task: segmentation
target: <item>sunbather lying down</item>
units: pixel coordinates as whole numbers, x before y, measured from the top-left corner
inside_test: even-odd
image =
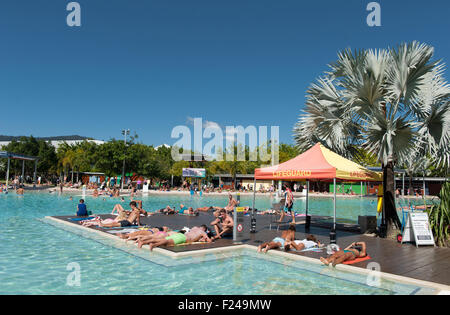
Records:
[[[138,243],[138,248],[140,248],[144,245],[149,244],[156,241],[165,239],[167,237],[175,234],[179,232],[175,231],[169,230],[166,231],[162,230],[164,231],[159,231],[154,233],[154,234],[136,236],[138,237],[134,240]]]
[[[162,213],[167,215],[171,214],[175,214],[176,212],[175,207],[173,208],[172,209],[169,205],[164,208],[157,210],[155,211],[158,213]]]
[[[187,207],[182,204],[180,204],[180,210],[176,212],[179,214],[188,215],[198,215],[198,211],[195,210],[191,207]]]
[[[277,249],[279,248],[283,250],[285,247],[285,243],[289,241],[293,241],[295,238],[295,234],[296,228],[294,224],[291,224],[288,229],[287,231],[283,231],[281,237],[275,237],[272,241],[263,243],[264,244],[259,245],[257,251],[267,253],[268,250],[273,249]]]
[[[333,254],[326,259],[322,257],[320,259],[323,264],[328,265],[331,263],[333,267],[346,261],[350,261],[354,260],[358,258],[362,258],[367,256],[366,249],[366,242],[354,242],[348,246],[348,247]]]
[[[195,211],[206,212],[210,211],[215,210],[216,207],[209,206],[211,207],[204,207],[196,208]]]
[[[294,250],[301,251],[305,249],[315,248],[319,248],[323,245],[318,241],[314,235],[308,235],[306,239],[300,240],[286,241],[285,244],[284,249],[285,251]]]
[[[162,227],[158,227],[150,228],[130,233],[124,234],[118,234],[120,235],[118,236],[127,241],[129,240],[136,241],[141,238],[147,236],[151,236],[155,235],[160,234],[163,232],[167,232],[171,229],[165,226]]]
[[[207,226],[203,225],[199,227],[193,227],[188,231],[182,230],[177,233],[168,236],[162,239],[154,239],[149,242],[150,251],[152,251],[154,247],[165,246],[172,246],[187,243],[200,242],[207,242],[209,243],[213,241],[208,237],[207,232]]]

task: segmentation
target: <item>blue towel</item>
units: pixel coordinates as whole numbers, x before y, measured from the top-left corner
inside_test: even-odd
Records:
[[[77,221],[90,220],[96,218],[94,217],[89,217],[85,218],[71,218],[69,219],[73,221]]]

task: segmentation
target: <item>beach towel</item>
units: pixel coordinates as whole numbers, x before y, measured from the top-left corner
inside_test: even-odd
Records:
[[[357,258],[353,260],[349,261],[342,262],[344,263],[342,264],[350,265],[354,264],[368,260],[372,259],[371,258],[371,257],[367,255],[368,256],[366,256],[362,258]]]
[[[181,246],[188,245],[203,244],[208,244],[208,242],[192,242],[190,243],[184,243],[173,245],[176,246]]]
[[[311,251],[318,252],[322,252],[322,249],[324,248],[312,247],[314,248],[309,248],[301,250],[300,252],[306,252]]]
[[[100,227],[103,229],[123,229],[123,227]],[[137,225],[133,226],[128,226],[128,228],[137,228],[140,226],[136,226]]]
[[[109,233],[115,234],[119,234],[123,233],[125,234],[132,233],[140,230],[136,229],[122,229],[124,230],[120,230],[106,231]]]
[[[70,218],[70,220],[75,221],[82,221],[95,219],[95,217],[88,217],[86,218]]]
[[[300,251],[295,250],[297,249],[291,248],[290,251],[297,252],[307,252],[311,251],[318,252],[322,252],[322,249],[324,248],[315,247],[311,247],[313,248],[307,248]]]
[[[190,214],[178,213],[180,215],[187,216],[196,217],[194,216],[199,216],[199,213],[194,214]]]

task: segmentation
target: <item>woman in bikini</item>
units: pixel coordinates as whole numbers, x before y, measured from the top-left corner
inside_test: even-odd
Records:
[[[165,226],[164,227],[160,227],[150,228],[126,234],[119,234],[119,237],[126,240],[126,241],[131,240],[137,240],[140,238],[147,236],[152,236],[160,234],[160,232],[168,232],[169,228]]]
[[[354,242],[348,246],[348,247],[333,254],[326,259],[321,256],[320,260],[323,264],[328,265],[331,263],[333,267],[346,261],[350,261],[354,260],[358,258],[362,258],[367,256],[366,249],[366,242]]]

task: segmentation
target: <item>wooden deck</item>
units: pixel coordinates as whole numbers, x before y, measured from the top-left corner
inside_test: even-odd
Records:
[[[372,259],[352,266],[366,268],[369,263],[374,262],[379,264],[383,272],[446,285],[450,285],[450,248],[436,248],[429,246],[416,248],[413,244],[400,244],[395,241],[368,236],[353,232],[337,230],[337,242],[339,246],[344,247],[355,241],[363,241],[367,243],[367,250]],[[167,226],[173,229],[180,229],[185,226],[190,227],[205,224],[209,227],[213,217],[212,213],[201,213],[196,217],[177,215],[166,215],[158,214],[142,219],[140,223],[151,226]],[[257,234],[248,233],[244,243],[257,246],[263,242],[270,241],[276,236],[281,234],[281,230],[287,228],[287,224],[281,226],[278,232],[276,226],[271,230],[269,228],[271,220],[270,216],[257,215]],[[209,248],[225,247],[234,245],[232,239],[222,239],[210,244],[197,244],[164,248],[173,252],[179,252],[192,251]],[[325,244],[329,244],[329,229],[314,226],[314,219],[313,224],[308,234],[314,234],[319,241]],[[326,256],[326,249],[322,253],[312,252],[289,252],[295,255],[301,255],[317,259],[322,256]],[[304,231],[304,225],[300,218],[297,226],[296,239],[304,239],[307,235]],[[74,224],[79,223],[69,220],[74,216],[56,216],[54,217]],[[247,230],[250,225],[250,218],[245,216],[244,225]],[[99,231],[107,232],[106,228],[90,227]],[[113,216],[105,214],[100,216],[104,219]],[[345,229],[345,224],[340,227]]]

